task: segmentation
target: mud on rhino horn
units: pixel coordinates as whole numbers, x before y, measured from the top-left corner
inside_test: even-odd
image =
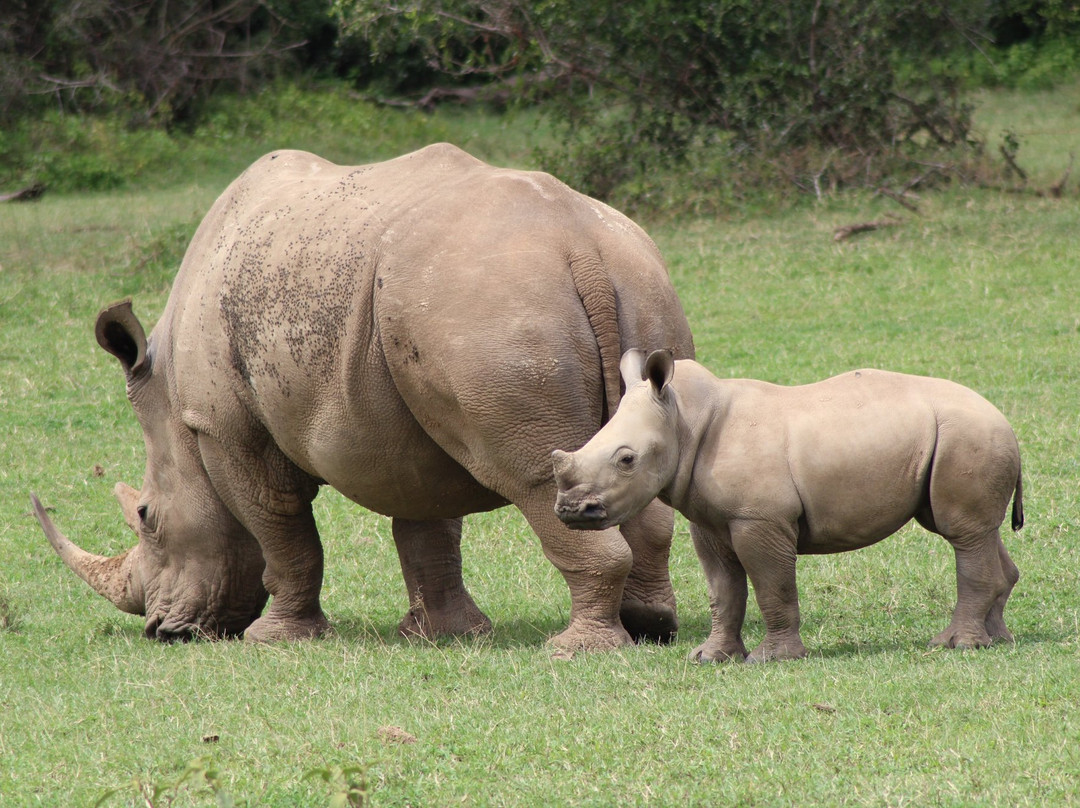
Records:
[[[66,565],[70,568],[96,592],[125,612],[139,615],[144,614],[144,604],[134,583],[133,576],[138,547],[134,547],[115,557],[109,557],[92,554],[80,548],[61,533],[51,520],[38,497],[32,493],[31,498],[35,515],[51,545]]]

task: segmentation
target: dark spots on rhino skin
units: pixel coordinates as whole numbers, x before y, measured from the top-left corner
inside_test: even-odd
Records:
[[[340,362],[342,341],[363,274],[364,243],[354,244],[340,238],[341,226],[332,216],[325,220],[298,221],[288,206],[255,217],[218,253],[223,255],[223,285],[220,305],[230,343],[233,363],[250,385],[252,378],[275,383],[284,396],[289,394],[288,371],[283,371],[279,360],[285,350],[294,364],[309,374],[330,375]]]
[[[383,279],[380,275],[376,280],[377,287],[380,289],[383,288]]]
[[[246,384],[250,386],[251,378],[248,370],[247,365],[238,349],[236,339],[230,341],[230,360],[233,367],[237,372]]]

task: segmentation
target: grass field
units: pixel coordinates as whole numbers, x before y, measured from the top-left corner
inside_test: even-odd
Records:
[[[544,641],[568,622],[569,594],[518,514],[510,508],[466,520],[466,582],[495,625],[494,636],[477,642],[409,643],[394,632],[407,604],[388,523],[325,490],[315,503],[328,558],[323,602],[336,634],[319,642],[267,647],[231,642],[161,646],[142,639],[142,619],[121,614],[62,567],[29,513],[29,491],[42,495],[62,529],[94,552],[117,553],[131,541],[110,491],[118,480],[139,484],[145,457],[117,364],[94,344],[93,322],[100,305],[130,294],[144,323],[154,323],[164,306],[179,249],[225,182],[221,165],[154,190],[62,197],[0,208],[0,785],[1,805],[328,805],[335,799],[375,805],[1066,805],[1080,802],[1080,404],[1080,198],[1074,181],[1061,199],[956,187],[922,196],[917,214],[866,192],[767,216],[646,224],[667,258],[694,332],[700,360],[718,374],[798,384],[864,365],[953,378],[983,393],[1011,419],[1024,457],[1026,528],[1004,538],[1022,574],[1006,614],[1017,644],[971,652],[929,651],[925,642],[947,623],[954,598],[953,554],[945,542],[914,527],[860,553],[799,560],[807,660],[759,666],[698,666],[685,658],[709,631],[704,583],[683,520],[678,524],[671,564],[682,624],[677,643],[555,661]],[[1018,131],[1039,188],[1057,180],[1080,141],[1080,94],[1075,87],[1044,94],[986,97],[983,125]],[[455,140],[500,163],[527,164],[528,134],[458,117],[426,124],[435,137]],[[898,224],[834,243],[834,228],[897,214]],[[760,640],[764,627],[751,604],[746,641]],[[329,135],[323,132],[285,145],[321,149]]]

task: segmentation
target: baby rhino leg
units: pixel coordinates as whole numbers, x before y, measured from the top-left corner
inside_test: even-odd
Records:
[[[957,602],[950,625],[931,640],[931,645],[955,648],[972,648],[988,646],[995,638],[1012,639],[1005,625],[1003,615],[1005,603],[1019,574],[1004,548],[997,528],[977,535],[956,538],[946,537],[954,547],[957,571]]]
[[[998,543],[998,552],[1003,572],[1006,578],[1007,587],[1005,591],[1000,594],[988,613],[985,623],[986,630],[992,641],[999,640],[1013,642],[1013,636],[1006,626],[1003,615],[1004,609],[1008,599],[1015,585],[1019,579],[1019,570],[1012,560],[999,536]]]
[[[800,614],[796,578],[797,528],[793,525],[755,521],[731,523],[733,547],[754,586],[755,594],[766,628],[765,639],[749,654],[748,661],[753,662],[802,658],[807,652],[799,634]]]
[[[690,656],[692,660],[703,662],[743,661],[748,654],[741,635],[745,615],[748,592],[746,572],[731,546],[730,534],[726,531],[714,532],[693,524],[691,530],[695,548],[704,570],[707,582],[712,619],[711,633],[706,642],[694,649]]]

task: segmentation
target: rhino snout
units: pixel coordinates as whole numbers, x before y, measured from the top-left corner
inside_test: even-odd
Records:
[[[145,623],[144,633],[147,638],[169,644],[179,642],[189,642],[199,634],[198,628],[189,622],[172,620],[166,617],[156,615],[149,618]]]
[[[571,528],[584,529],[602,529],[607,527],[607,510],[601,499],[596,496],[576,496],[571,492],[559,492],[554,510],[562,522]]]

